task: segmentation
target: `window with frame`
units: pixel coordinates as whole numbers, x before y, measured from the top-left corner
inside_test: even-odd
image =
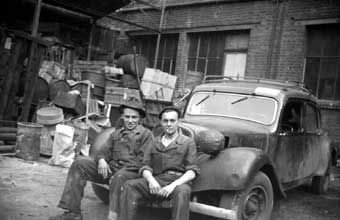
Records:
[[[188,55],[187,70],[193,72],[198,72],[202,75],[215,75],[236,76],[243,77],[245,72],[249,35],[249,31],[226,31],[224,32],[194,33],[189,35],[190,45]]]
[[[303,108],[303,103],[302,103],[298,101],[289,101],[291,102],[287,103],[284,109],[281,121],[281,131],[288,132],[301,132],[302,130],[302,122],[303,116],[302,118]]]
[[[175,71],[176,57],[178,41],[178,34],[170,34],[166,35],[162,35],[160,43],[156,68],[168,73],[174,75]],[[136,49],[138,54],[141,54],[147,58],[149,62],[149,66],[153,67],[154,63],[155,54],[157,41],[157,35],[149,35],[147,36],[136,36],[135,39]]]
[[[318,125],[318,115],[317,110],[314,105],[308,104],[307,103],[304,118],[304,128],[306,132],[315,132],[317,131],[319,126]]]
[[[340,100],[340,24],[331,24],[329,25],[319,25],[307,27],[307,43],[305,63],[305,68],[304,81],[307,87],[312,90],[315,96],[320,99],[333,101],[336,100]]]

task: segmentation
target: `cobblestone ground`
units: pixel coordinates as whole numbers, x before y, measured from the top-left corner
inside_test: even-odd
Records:
[[[14,158],[0,157],[0,220],[46,220],[51,216],[58,214],[61,210],[56,207],[62,191],[65,179],[67,173],[67,169],[48,165],[45,158],[38,162],[29,162]],[[337,168],[330,186],[330,190],[326,195],[318,196],[310,193],[308,187],[301,187],[287,192],[287,198],[280,200],[273,214],[272,220],[340,220],[340,168]],[[107,205],[103,204],[94,194],[90,186],[87,186],[84,199],[82,205],[84,220],[105,220],[107,213]],[[169,216],[166,210],[162,215]],[[159,219],[158,217],[153,219]]]

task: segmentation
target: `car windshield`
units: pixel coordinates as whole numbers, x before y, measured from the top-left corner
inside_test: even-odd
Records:
[[[224,116],[243,119],[252,121],[267,125],[272,124],[274,121],[277,110],[277,103],[274,99],[253,95],[248,95],[227,93],[209,92],[196,92],[192,97],[189,103],[187,110],[187,114],[192,115],[215,115]]]

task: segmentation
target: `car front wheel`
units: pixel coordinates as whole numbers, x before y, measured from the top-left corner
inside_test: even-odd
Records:
[[[236,219],[241,220],[270,220],[273,207],[274,198],[273,193],[272,185],[270,180],[264,172],[259,171],[256,175],[251,183],[244,189],[240,191],[236,192],[225,192],[222,196],[220,202],[220,207],[234,210],[236,213]]]

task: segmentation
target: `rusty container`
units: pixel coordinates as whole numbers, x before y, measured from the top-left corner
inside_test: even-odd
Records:
[[[43,127],[42,125],[36,123],[22,122],[18,122],[17,125],[18,125],[17,134],[17,143],[16,152],[17,156],[25,160],[28,160],[35,161],[39,160],[40,152],[40,143],[41,131]]]

